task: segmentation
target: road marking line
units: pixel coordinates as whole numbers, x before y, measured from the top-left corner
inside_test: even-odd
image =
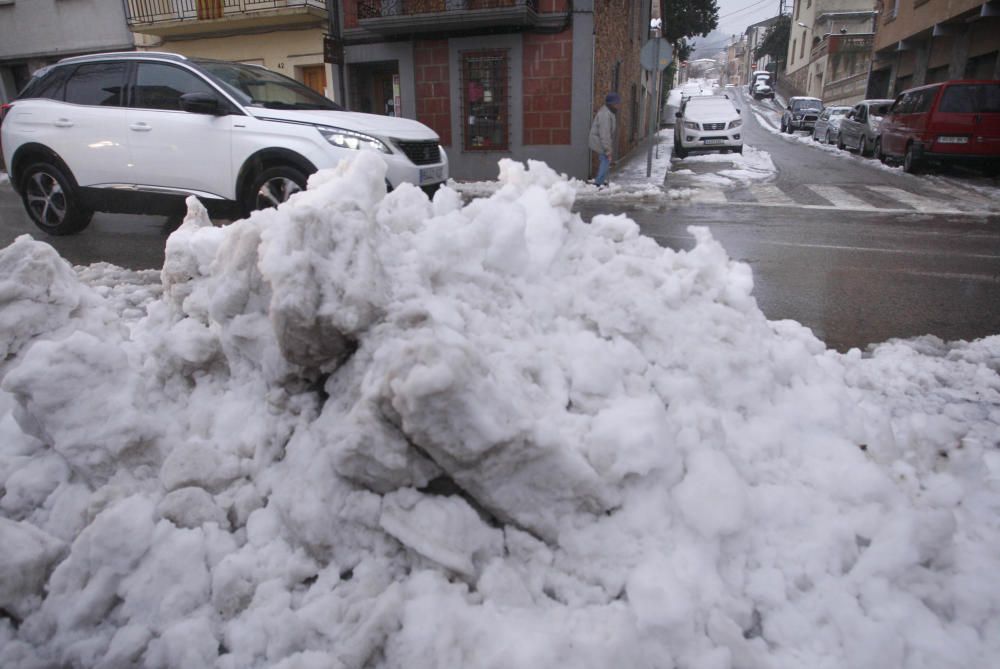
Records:
[[[845,189],[841,187],[825,185],[806,185],[805,187],[827,201],[834,205],[859,209],[871,209],[876,208],[872,204],[858,198]]]
[[[757,202],[761,204],[774,204],[788,206],[796,206],[799,204],[780,189],[774,186],[759,184],[750,186],[750,190]]]
[[[724,204],[728,203],[726,196],[724,191],[716,189],[695,189],[690,198],[691,202],[714,204]]]
[[[906,204],[921,212],[928,213],[935,213],[943,211],[944,203],[906,190],[890,186],[871,185],[866,187],[871,190],[880,193],[889,198]]]

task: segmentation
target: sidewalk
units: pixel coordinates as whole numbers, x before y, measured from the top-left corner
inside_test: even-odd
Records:
[[[619,186],[626,190],[645,189],[652,185],[665,189],[673,147],[673,126],[661,128],[656,136],[646,138],[634,149],[612,167],[609,180],[612,186]],[[650,173],[647,177],[648,147],[657,140],[659,145],[654,144]]]

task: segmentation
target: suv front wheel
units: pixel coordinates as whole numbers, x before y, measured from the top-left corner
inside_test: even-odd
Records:
[[[264,209],[277,206],[285,202],[294,194],[305,189],[307,180],[307,176],[297,169],[289,166],[279,166],[266,169],[256,176],[251,185],[244,200],[244,207],[246,215],[255,210]]]
[[[44,232],[56,236],[70,235],[80,232],[88,226],[93,216],[93,211],[82,206],[75,184],[58,166],[47,162],[40,162],[31,165],[26,169],[22,178],[22,197],[26,210],[33,221]]]

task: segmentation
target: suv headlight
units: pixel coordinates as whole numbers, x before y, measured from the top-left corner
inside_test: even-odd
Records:
[[[737,119],[732,121],[728,124],[728,129],[731,129],[739,127],[743,124],[742,123],[741,119]]]
[[[357,132],[339,128],[324,126],[317,126],[318,130],[329,143],[339,148],[358,150],[365,149],[373,149],[388,154],[393,153],[385,143],[375,137]]]
[[[696,130],[700,130],[700,127],[698,123],[694,122],[687,121],[685,122],[684,123],[684,127],[688,129]]]

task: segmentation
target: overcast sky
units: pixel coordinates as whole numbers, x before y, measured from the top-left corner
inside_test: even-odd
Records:
[[[726,35],[739,34],[744,32],[747,26],[777,15],[779,10],[780,0],[717,0],[719,11],[719,31]],[[793,4],[792,0],[785,0],[786,11],[790,11]]]

